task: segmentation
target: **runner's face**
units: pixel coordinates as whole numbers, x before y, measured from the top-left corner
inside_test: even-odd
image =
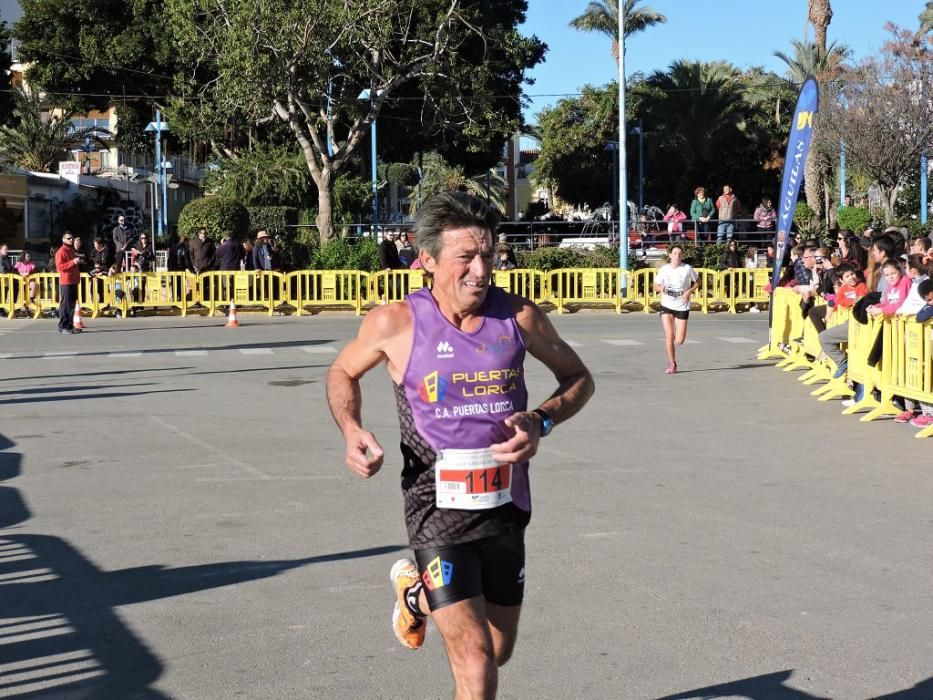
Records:
[[[481,306],[488,291],[494,254],[491,232],[475,226],[445,230],[442,235],[442,248],[439,258],[435,260],[433,273],[435,278],[434,289],[451,300],[458,309],[473,310]]]
[[[673,248],[670,252],[670,261],[672,265],[677,266],[681,264],[683,256],[683,251],[679,248]]]

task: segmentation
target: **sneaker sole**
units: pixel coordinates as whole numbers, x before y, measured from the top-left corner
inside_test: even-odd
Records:
[[[406,648],[416,650],[420,648],[410,645],[399,633],[396,625],[399,617],[402,602],[399,598],[399,594],[397,586],[397,582],[402,569],[407,569],[409,564],[414,564],[414,562],[408,559],[397,560],[390,570],[390,580],[396,593],[396,600],[394,604],[392,618],[392,627],[393,633],[398,641]]]

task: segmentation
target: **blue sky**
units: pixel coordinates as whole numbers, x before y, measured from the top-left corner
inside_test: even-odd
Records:
[[[772,55],[775,50],[789,53],[791,39],[803,39],[810,28],[807,22],[807,0],[703,0],[646,0],[642,3],[667,16],[667,23],[647,30],[627,41],[626,73],[660,71],[677,59],[706,60],[728,60],[741,68],[758,65],[783,74],[783,63]],[[536,35],[550,46],[545,61],[530,73],[537,83],[526,88],[526,93],[533,97],[532,106],[526,110],[526,118],[533,123],[537,112],[561,99],[553,95],[576,93],[585,84],[602,85],[615,78],[617,68],[610,53],[610,39],[601,35],[578,32],[568,26],[569,21],[586,10],[587,0],[529,0],[529,9],[523,33]],[[849,45],[857,59],[876,53],[885,40],[884,25],[888,20],[915,30],[926,0],[835,0],[834,15],[828,31],[828,39]]]

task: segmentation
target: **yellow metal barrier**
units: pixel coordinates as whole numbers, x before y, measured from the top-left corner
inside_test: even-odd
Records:
[[[863,389],[863,396],[861,400],[843,410],[843,414],[850,415],[866,410],[873,410],[882,406],[874,396],[874,392],[879,386],[881,382],[881,373],[879,368],[868,365],[868,359],[876,339],[883,329],[882,319],[869,317],[869,323],[863,324],[859,323],[853,319],[849,324],[848,331],[848,347],[847,354],[848,364],[847,375],[849,380],[862,385]]]
[[[27,289],[24,278],[17,274],[0,274],[0,309],[5,311],[7,318],[13,318],[16,309],[25,306]]]
[[[366,300],[369,286],[369,273],[353,270],[323,271],[302,270],[290,273],[285,276],[285,284],[287,303],[296,309],[296,314],[301,316],[307,306],[332,307],[348,307],[354,310],[356,314],[360,315],[362,307]]]
[[[720,301],[728,304],[729,313],[737,313],[737,305],[742,304],[754,305],[768,303],[769,295],[765,288],[770,281],[770,271],[765,269],[748,269],[732,268],[720,272],[717,296]]]
[[[621,294],[622,271],[617,268],[595,268],[593,269],[568,269],[554,270],[548,273],[548,287],[552,301],[556,306],[559,313],[563,313],[566,304],[595,305],[612,305],[619,314],[623,300]]]
[[[721,303],[728,303],[719,295],[720,275],[717,271],[704,268],[695,268],[698,278],[698,287],[692,297],[692,303],[698,303],[703,314],[709,313],[709,308],[710,304]]]
[[[122,312],[125,317],[129,311],[140,309],[178,308],[182,316],[186,316],[188,308],[197,300],[197,278],[188,272],[158,272],[156,273],[124,273],[105,280],[110,291],[113,306]]]
[[[795,327],[802,324],[802,314],[800,310],[800,296],[790,289],[786,288],[777,288],[774,293],[769,344],[759,349],[758,360],[773,359],[786,359],[789,355],[783,348],[789,344],[791,339],[799,336],[792,335]]]
[[[369,304],[400,302],[409,294],[429,285],[425,274],[420,270],[383,270],[369,275],[369,285],[368,300]]]
[[[258,307],[267,309],[269,317],[273,314],[276,307],[285,302],[284,274],[272,271],[211,271],[199,274],[198,285],[198,299],[213,316],[218,307],[228,307],[231,301],[242,307]]]
[[[891,401],[894,396],[901,396],[933,406],[933,323],[920,324],[914,318],[895,317],[884,321],[884,325],[889,331],[884,337],[884,345],[881,378],[882,408]],[[914,437],[921,438],[933,436],[933,424],[919,431]]]
[[[33,313],[34,318],[39,318],[43,312],[58,309],[60,303],[59,290],[59,275],[57,272],[49,273],[35,273],[30,277],[37,283],[36,296]]]
[[[529,269],[515,269],[504,271],[494,271],[493,276],[494,285],[507,291],[527,298],[539,305],[550,300],[546,274],[540,271]]]
[[[827,382],[811,392],[811,396],[818,396],[820,401],[827,401],[832,399],[852,397],[853,393],[848,385],[846,375],[833,380],[833,375],[838,368],[828,358],[822,362],[817,363],[813,370],[808,373],[811,377],[804,376],[800,378],[806,384],[811,384],[821,380]],[[832,314],[827,317],[827,329],[849,323],[851,318],[851,309],[843,307],[836,307]],[[814,339],[805,329],[805,347],[807,352],[821,354],[824,350],[817,334]],[[806,323],[811,329],[816,332],[811,323]]]

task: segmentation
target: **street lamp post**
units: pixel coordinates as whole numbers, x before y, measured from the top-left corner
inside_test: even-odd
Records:
[[[161,133],[170,131],[168,123],[161,118],[161,110],[157,110],[155,121],[149,123],[145,129],[146,132],[154,132],[155,144],[155,160],[156,190],[152,205],[155,209],[160,209],[156,218],[157,231],[153,233],[153,246],[157,236],[161,237],[164,229],[167,225],[167,194],[168,184],[165,175],[166,164],[163,159],[161,141]],[[162,206],[159,206],[159,186],[162,186]]]
[[[928,160],[927,156],[924,152],[920,158],[920,223],[926,226],[928,217],[928,199],[927,195],[928,181]]]
[[[638,126],[630,130],[631,135],[638,135],[639,139],[638,145],[639,147],[639,175],[638,198],[638,210],[639,214],[644,213],[644,205],[643,186],[644,182],[643,171],[643,140],[644,136],[643,131],[643,121],[640,117],[638,120]]]
[[[619,74],[618,80],[619,98],[618,132],[619,136],[619,202],[620,224],[620,245],[619,262],[621,271],[620,278],[620,292],[624,295],[626,291],[627,283],[625,272],[628,268],[628,249],[629,243],[626,180],[626,162],[625,93],[625,80],[624,59],[625,55],[624,36],[624,12],[621,2],[618,8],[618,30]]]
[[[377,119],[374,117],[371,123],[371,171],[372,193],[373,198],[372,205],[372,221],[371,226],[374,236],[378,222],[378,199],[377,146]],[[359,94],[358,99],[364,101],[370,100],[372,96],[370,89],[365,89]]]

